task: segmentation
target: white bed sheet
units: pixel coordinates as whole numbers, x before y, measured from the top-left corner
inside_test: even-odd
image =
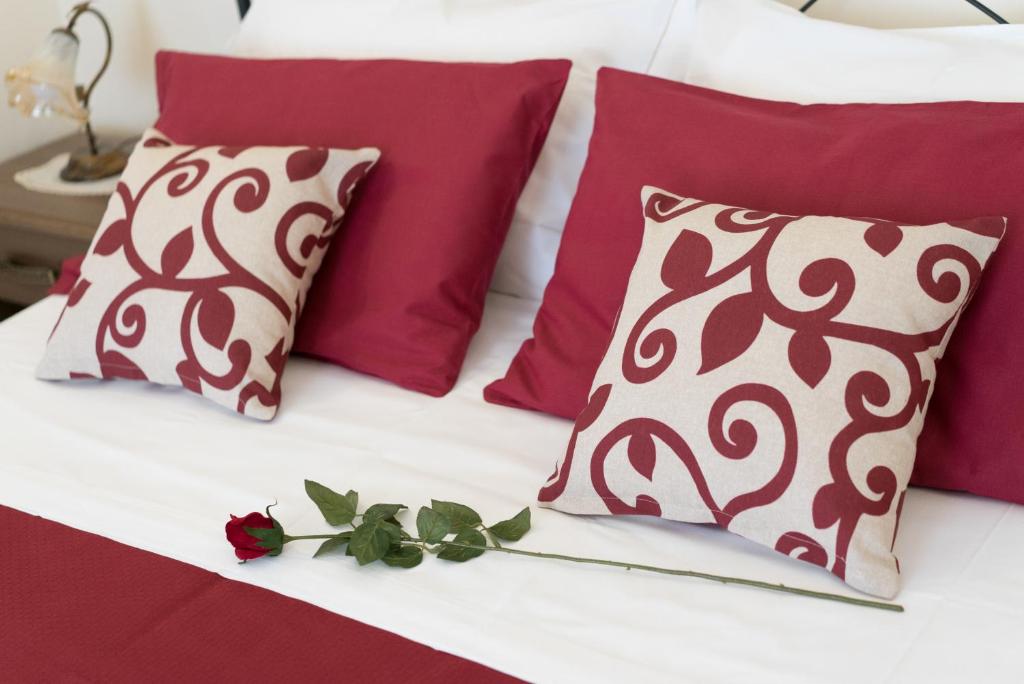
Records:
[[[234,415],[183,391],[128,382],[51,384],[33,379],[33,370],[63,299],[49,298],[0,325],[0,503],[294,597],[531,681],[812,682],[1020,682],[1024,667],[1024,507],[962,495],[912,489],[907,498],[897,548],[904,570],[901,615],[693,580],[494,554],[460,566],[429,558],[414,571],[358,566],[347,557],[310,558],[315,542],[291,544],[280,558],[238,565],[222,535],[228,513],[243,514],[279,499],[275,513],[289,531],[305,534],[328,529],[302,491],[303,477],[359,491],[365,500],[399,501],[415,509],[432,497],[466,502],[493,522],[531,503],[566,442],[572,426],[565,421],[483,403],[482,386],[502,373],[531,324],[535,303],[493,294],[461,380],[448,397],[433,399],[328,365],[293,359],[284,378],[284,404],[277,420],[265,425]],[[738,575],[835,592],[849,591],[832,576],[712,528],[646,519],[578,518],[534,508],[534,529],[517,547]]]

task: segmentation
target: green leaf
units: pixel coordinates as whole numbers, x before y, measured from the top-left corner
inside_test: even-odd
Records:
[[[397,531],[393,534],[394,526],[378,518],[364,523],[354,529],[348,549],[356,558],[360,565],[366,565],[382,558],[388,551],[393,541],[397,540]]]
[[[411,540],[412,536],[407,533],[403,528],[401,522],[393,517],[383,521],[393,526],[394,530],[389,529],[389,532],[393,532],[393,536],[396,536],[396,541],[400,539],[403,540]]]
[[[398,512],[407,508],[406,506],[399,504],[373,504],[363,514],[363,520],[366,522],[376,519],[387,520],[393,524],[400,525],[395,517]]]
[[[381,528],[385,530],[391,539],[392,543],[397,543],[404,537],[408,537],[408,535],[404,535],[400,526],[392,522],[393,518],[389,520],[380,521]]]
[[[438,555],[439,559],[457,562],[464,562],[482,555],[486,550],[482,548],[468,548],[453,546],[449,543],[444,543],[441,550]],[[474,529],[465,529],[458,533],[452,541],[461,544],[467,544],[481,547],[486,546],[486,540],[482,533]]]
[[[356,514],[358,499],[358,494],[350,490],[344,496],[314,481],[305,480],[305,489],[308,496],[317,506],[327,522],[333,526],[351,523]]]
[[[326,540],[321,545],[315,553],[313,558],[316,558],[336,550],[349,543],[352,536],[352,532],[346,532]]]
[[[385,564],[392,567],[411,568],[415,567],[421,563],[423,557],[423,553],[421,547],[405,545],[407,546],[392,546],[382,559]]]
[[[527,507],[511,519],[500,522],[489,528],[490,532],[500,539],[508,541],[518,541],[530,530],[531,524],[531,510]]]
[[[389,523],[397,528],[398,528],[400,535],[402,539],[411,539],[411,536],[404,531],[402,522],[397,519],[398,518],[393,516],[386,519],[385,518],[385,522]]]
[[[441,541],[449,534],[451,527],[451,521],[446,515],[428,507],[421,507],[418,513],[416,523],[419,536],[425,542],[431,544],[435,544]]]
[[[275,556],[280,555],[284,542],[283,538],[284,536],[282,527],[274,520],[274,527],[269,529],[265,528],[259,528],[243,527],[243,530],[252,537],[259,540],[255,546],[268,550],[268,556]]]
[[[450,520],[452,531],[458,531],[474,528],[482,523],[481,518],[477,512],[467,506],[453,502],[432,500],[431,508],[435,511],[444,515]]]

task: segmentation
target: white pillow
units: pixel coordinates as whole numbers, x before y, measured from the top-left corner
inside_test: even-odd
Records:
[[[759,98],[809,103],[879,102],[894,103],[960,100],[999,101],[1024,101],[1024,25],[987,25],[963,27],[887,30],[866,28],[812,18],[771,0],[699,0],[692,42],[686,65],[659,53],[650,73],[711,88]]]
[[[541,58],[569,58],[575,65],[542,154],[517,206],[515,218],[492,284],[494,290],[529,298],[539,299],[553,271],[555,256],[585,158],[593,122],[596,70],[604,65],[642,72],[648,70],[660,42],[684,43],[696,0],[415,0],[255,0],[232,47],[235,55],[257,57],[327,57],[343,59],[394,58],[448,61],[512,61]]]

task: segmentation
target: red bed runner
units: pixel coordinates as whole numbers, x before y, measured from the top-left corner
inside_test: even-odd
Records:
[[[0,506],[0,527],[5,541],[0,552],[0,680],[7,682],[321,681],[372,682],[510,682],[517,681],[485,667],[273,592],[226,579],[202,569]]]

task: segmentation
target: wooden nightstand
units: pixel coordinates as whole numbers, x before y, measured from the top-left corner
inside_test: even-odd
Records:
[[[43,298],[58,273],[62,259],[86,252],[107,205],[108,197],[73,197],[29,191],[16,183],[13,178],[14,172],[44,163],[61,152],[68,151],[81,144],[80,137],[75,134],[0,164],[0,319],[18,307],[31,304]]]

